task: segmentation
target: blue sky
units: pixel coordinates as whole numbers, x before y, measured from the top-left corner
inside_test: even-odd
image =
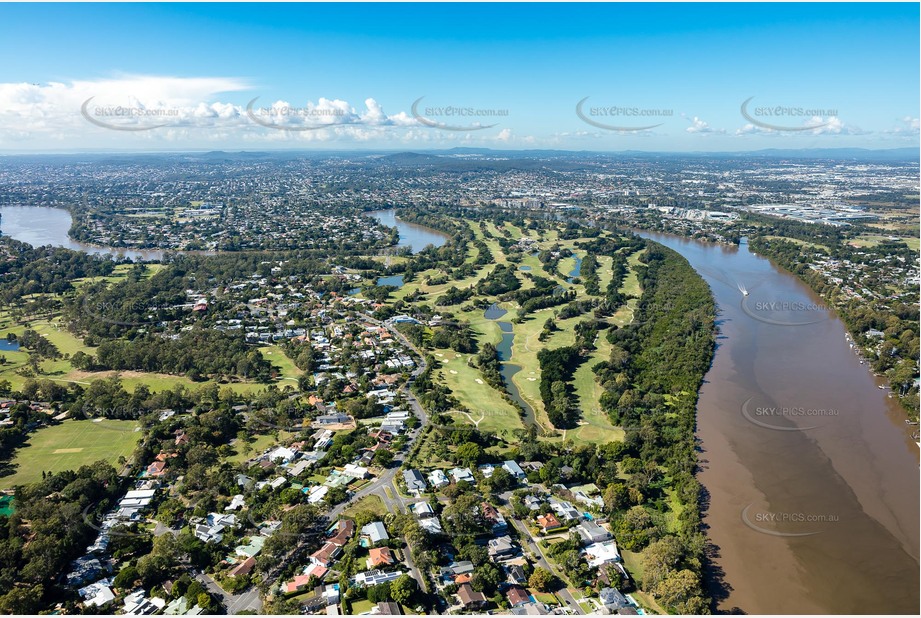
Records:
[[[150,5],[5,5],[0,9],[0,99],[0,151],[247,149],[290,148],[347,149],[482,147],[686,151],[835,147],[887,148],[919,145],[919,6],[915,4],[556,4]]]

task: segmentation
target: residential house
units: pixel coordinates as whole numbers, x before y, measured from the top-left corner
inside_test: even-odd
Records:
[[[145,476],[154,478],[162,476],[165,474],[167,463],[163,460],[157,460],[148,465],[145,472]]]
[[[604,564],[622,561],[615,541],[612,540],[601,543],[597,543],[587,546],[583,551],[590,567],[598,567]]]
[[[392,581],[400,577],[404,573],[400,571],[394,571],[386,572],[379,570],[373,570],[365,572],[359,573],[355,575],[354,580],[357,585],[364,586],[371,586]]]
[[[422,501],[412,504],[411,508],[416,517],[420,519],[430,518],[435,516],[435,512],[430,503]]]
[[[488,464],[483,464],[478,466],[478,469],[484,478],[489,479],[493,474],[496,468],[493,464],[486,463]]]
[[[443,529],[440,520],[434,516],[419,519],[419,523],[420,527],[431,535],[439,535],[443,533]]]
[[[601,602],[607,610],[615,611],[630,606],[631,604],[623,594],[615,588],[608,587],[600,589],[599,596]]]
[[[583,515],[568,502],[551,497],[548,502],[556,515],[562,520],[569,521],[580,519]]]
[[[530,596],[526,590],[522,587],[517,585],[511,585],[505,593],[511,607],[515,607],[521,605],[532,602]]]
[[[284,447],[278,447],[269,453],[267,457],[268,461],[287,463],[291,461],[295,458],[296,454],[294,450]]]
[[[526,480],[526,475],[522,468],[514,461],[508,460],[503,462],[502,467],[518,481],[520,482]]]
[[[453,581],[456,576],[464,574],[472,573],[474,569],[474,564],[470,561],[462,561],[458,562],[453,562],[450,566],[442,567],[440,571],[441,577],[444,581]]]
[[[325,542],[324,545],[310,556],[311,563],[329,568],[333,563],[336,557],[341,553],[342,548],[330,542]]]
[[[608,531],[598,524],[593,521],[585,521],[575,528],[582,539],[584,545],[590,545],[596,543],[600,543],[611,539],[612,535]]]
[[[373,522],[368,524],[361,529],[361,535],[370,542],[371,545],[375,545],[390,538],[383,523],[378,521],[379,522]]]
[[[340,547],[344,546],[351,538],[353,536],[355,528],[355,524],[353,520],[349,519],[340,519],[337,524],[335,533],[329,540],[329,542]]]
[[[518,564],[510,564],[505,567],[508,577],[509,582],[523,586],[527,586],[528,580],[523,567]]]
[[[387,601],[385,602],[378,602],[376,606],[376,612],[371,612],[375,615],[386,615],[384,616],[403,615],[399,604],[391,601]]]
[[[453,478],[455,483],[463,481],[473,484],[475,483],[475,479],[472,472],[469,468],[462,468],[458,467],[453,469],[448,472]]]
[[[487,600],[485,596],[482,592],[474,591],[469,583],[462,583],[458,589],[457,596],[462,606],[467,610],[474,609],[481,609],[486,606]]]
[[[491,559],[495,561],[503,561],[514,557],[519,553],[518,549],[509,536],[507,535],[491,539],[487,543],[487,550]]]
[[[407,489],[410,493],[417,494],[426,491],[426,484],[424,476],[418,470],[412,469],[403,471],[403,478]]]
[[[335,411],[334,413],[322,414],[316,417],[315,422],[320,425],[349,424],[352,419],[349,415]]]
[[[539,510],[541,505],[543,501],[541,497],[532,495],[526,495],[523,500],[524,505],[531,511]]]
[[[235,577],[248,575],[256,565],[255,557],[250,556],[238,564],[228,572],[228,577]]]
[[[545,533],[562,528],[563,524],[551,513],[544,515],[538,515],[536,520],[542,531]]]
[[[448,485],[450,482],[445,474],[442,470],[438,469],[432,471],[428,476],[428,481],[436,490]]]
[[[351,477],[355,479],[366,479],[372,477],[368,469],[364,467],[350,463],[344,466],[343,471],[343,475]]]
[[[369,551],[369,558],[366,560],[367,568],[372,569],[395,565],[397,561],[392,551],[389,547],[384,547],[382,548],[371,548]]]
[[[486,502],[481,503],[481,512],[484,518],[492,527],[492,531],[494,535],[501,535],[506,533],[508,529],[507,523],[503,515],[493,506]]]

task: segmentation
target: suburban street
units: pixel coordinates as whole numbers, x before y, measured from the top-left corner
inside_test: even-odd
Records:
[[[233,595],[226,592],[208,575],[198,571],[195,571],[195,578],[206,587],[208,591],[218,598],[226,609],[228,616],[246,610],[253,610],[257,611],[261,610],[262,605],[259,588],[253,585],[238,595]]]
[[[537,565],[557,575],[562,581],[563,579],[558,570],[552,566],[549,560],[547,559],[539,545],[535,542],[530,533],[521,521],[514,517],[510,518],[515,527],[527,540],[527,547],[530,552],[537,557]],[[566,606],[576,614],[583,614],[585,613],[575,600],[568,588],[563,588],[555,593],[562,599]]]

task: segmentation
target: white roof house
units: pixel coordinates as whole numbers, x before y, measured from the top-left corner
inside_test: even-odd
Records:
[[[373,522],[366,525],[361,529],[361,534],[369,538],[372,543],[377,543],[386,540],[390,538],[383,523],[378,521],[379,522]]]
[[[435,469],[428,476],[429,484],[436,488],[436,489],[444,486],[449,484],[449,480],[443,471],[439,469]]]
[[[615,562],[619,562],[621,558],[615,541],[611,540],[600,543],[595,543],[586,547],[583,551],[590,567],[598,567],[604,564]]]

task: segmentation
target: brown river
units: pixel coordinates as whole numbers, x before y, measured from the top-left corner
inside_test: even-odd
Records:
[[[717,352],[700,394],[698,409],[698,436],[701,442],[699,479],[709,495],[704,520],[713,549],[714,567],[710,574],[719,612],[770,614],[844,613],[919,614],[919,449],[897,403],[849,345],[844,324],[803,283],[747,249],[718,246],[662,234],[642,233],[682,254],[710,285],[719,308]]]

